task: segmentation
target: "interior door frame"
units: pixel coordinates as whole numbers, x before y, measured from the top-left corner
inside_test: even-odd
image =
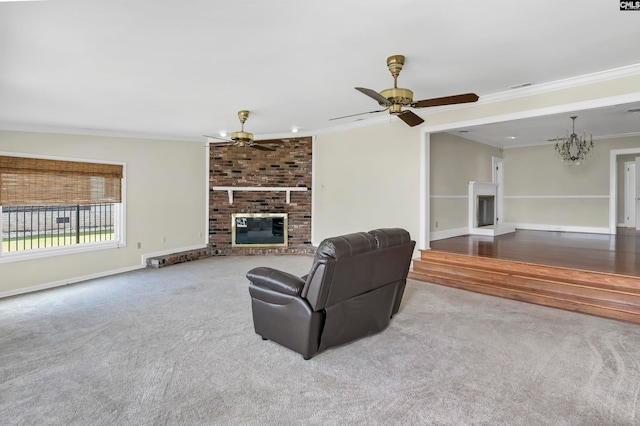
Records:
[[[623,223],[625,227],[636,227],[637,222],[636,218],[637,190],[637,181],[636,171],[637,173],[636,161],[628,161],[624,163],[624,186],[623,190],[624,196],[624,219]],[[634,172],[630,172],[632,168]]]
[[[504,223],[504,159],[499,157],[492,156],[492,183],[497,184],[496,204],[496,208],[497,220],[496,226],[500,227],[499,226]]]
[[[640,156],[635,158],[635,195],[636,199],[635,204],[635,227],[636,231],[640,230],[640,175],[637,173],[640,168]]]
[[[609,205],[609,234],[615,235],[617,230],[617,210],[618,194],[617,190],[618,186],[617,177],[618,173],[617,162],[617,157],[620,155],[624,155],[633,154],[640,155],[640,147],[634,147],[636,148],[616,149],[610,150],[610,182]],[[638,171],[636,168],[636,175],[638,178]],[[637,208],[636,210],[636,216],[638,213]],[[635,226],[638,226],[637,221]]]

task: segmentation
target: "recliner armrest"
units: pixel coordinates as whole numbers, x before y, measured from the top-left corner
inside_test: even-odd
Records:
[[[272,290],[281,293],[295,296],[299,296],[304,286],[305,282],[302,278],[286,272],[267,267],[258,267],[249,271],[246,276],[254,285]]]

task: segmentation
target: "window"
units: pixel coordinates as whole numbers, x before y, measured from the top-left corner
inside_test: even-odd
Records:
[[[6,155],[0,155],[0,207],[1,247],[0,256],[7,257],[38,253],[58,253],[62,250],[96,247],[123,243],[122,194],[124,165]]]

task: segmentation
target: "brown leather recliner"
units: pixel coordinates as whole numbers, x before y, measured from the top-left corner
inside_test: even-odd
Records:
[[[389,228],[351,234],[327,239],[320,243],[308,276],[300,277],[268,267],[257,267],[247,273],[252,304],[253,318],[255,331],[265,340],[272,340],[301,354],[306,359],[327,348],[337,346],[385,329],[393,316],[399,309],[415,244],[406,230],[395,228]]]

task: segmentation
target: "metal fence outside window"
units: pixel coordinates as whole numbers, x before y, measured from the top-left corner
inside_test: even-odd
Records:
[[[60,206],[28,206],[2,207],[2,252],[14,252],[41,248],[71,245],[102,241],[111,241],[115,239],[115,204],[94,204],[90,205]]]

